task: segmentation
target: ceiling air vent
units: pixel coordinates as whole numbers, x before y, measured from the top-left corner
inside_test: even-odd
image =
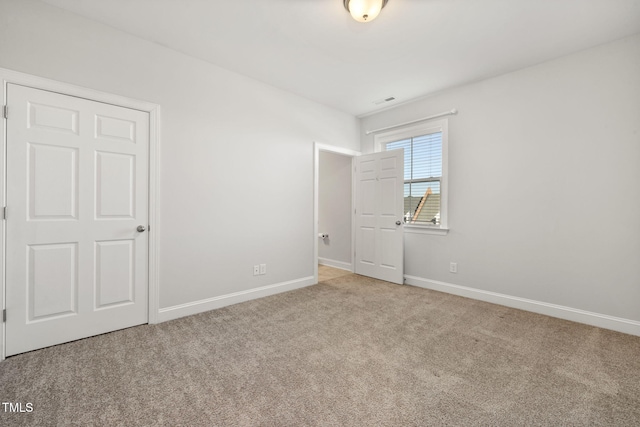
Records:
[[[377,105],[378,105],[395,100],[395,97],[391,96],[386,98],[373,101],[374,104]]]

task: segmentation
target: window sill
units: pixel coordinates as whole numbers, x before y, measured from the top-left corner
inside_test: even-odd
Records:
[[[436,235],[447,235],[449,230],[448,228],[435,227],[435,226],[416,225],[404,224],[404,232],[407,233],[421,234]]]

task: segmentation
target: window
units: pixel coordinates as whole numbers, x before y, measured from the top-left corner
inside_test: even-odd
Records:
[[[375,136],[376,147],[377,151],[390,150],[404,148],[404,201],[405,223],[410,230],[413,226],[425,229],[446,230],[447,226],[446,192],[447,124],[446,119],[379,134]]]

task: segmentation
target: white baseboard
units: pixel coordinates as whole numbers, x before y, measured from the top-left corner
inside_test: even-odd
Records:
[[[276,294],[308,286],[315,284],[313,276],[303,278],[261,287],[244,291],[237,292],[206,299],[164,308],[160,308],[157,317],[158,323],[196,314],[231,305]]]
[[[346,270],[351,272],[353,271],[351,263],[348,263],[340,261],[333,260],[325,258],[318,257],[318,264],[336,268]]]
[[[640,336],[640,322],[563,306],[481,290],[453,284],[431,280],[413,276],[404,275],[406,284],[456,295],[541,314],[620,332]]]

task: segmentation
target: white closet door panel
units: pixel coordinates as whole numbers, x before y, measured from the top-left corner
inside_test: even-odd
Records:
[[[136,231],[139,225],[148,226],[148,175],[149,113],[9,83],[7,91],[7,100],[11,115],[7,123],[7,252],[6,256],[7,296],[6,351],[10,355],[148,322],[148,234]]]

